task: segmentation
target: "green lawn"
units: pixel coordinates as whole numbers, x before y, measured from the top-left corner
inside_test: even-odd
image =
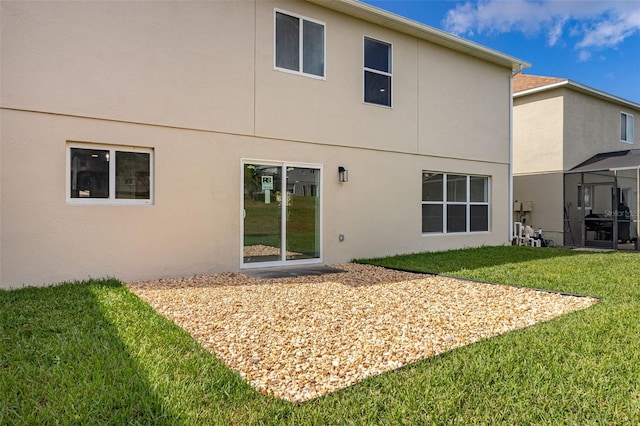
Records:
[[[398,371],[371,378],[348,389],[299,405],[283,402],[259,395],[178,327],[158,315],[116,280],[89,281],[46,288],[0,291],[0,424],[289,424],[293,425],[316,424],[637,424],[640,418],[640,256],[636,253],[579,253],[567,250],[514,247],[486,248],[368,260],[368,262],[400,268],[440,273],[514,285],[599,296],[602,300],[593,307],[541,324],[484,341],[409,366]]]

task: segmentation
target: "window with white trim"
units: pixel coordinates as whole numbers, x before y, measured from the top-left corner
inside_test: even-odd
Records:
[[[364,37],[364,102],[391,107],[392,103],[392,48],[391,44],[373,39],[368,37]]]
[[[630,143],[634,143],[634,116],[623,112],[620,112],[620,140],[624,142]]]
[[[422,175],[422,233],[447,233],[480,232],[489,231],[489,178],[485,176],[450,174],[424,171]]]
[[[591,210],[593,203],[593,193],[594,193],[592,185],[585,185],[579,184],[578,188],[577,209],[582,209],[583,207],[587,210]]]
[[[325,77],[325,27],[324,23],[289,13],[275,10],[275,68],[310,76]]]
[[[151,204],[153,189],[153,150],[148,148],[126,147],[103,145],[81,144],[68,144],[68,174],[69,178],[68,187],[68,201],[73,202],[140,204]]]

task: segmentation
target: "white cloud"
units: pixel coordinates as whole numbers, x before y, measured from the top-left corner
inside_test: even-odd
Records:
[[[587,31],[583,39],[577,45],[578,48],[598,47],[611,47],[618,44],[628,37],[632,35],[636,32],[640,31],[640,5],[639,9],[630,13],[620,16],[615,16],[607,20],[596,22],[591,29]]]
[[[555,22],[551,29],[547,32],[548,46],[555,46],[558,41],[562,36],[564,32],[564,26],[567,21],[566,17],[565,19],[560,19],[559,21]]]
[[[580,60],[588,60],[594,50],[615,47],[633,34],[640,32],[640,2],[632,0],[615,0],[611,1],[585,0],[481,0],[477,2],[468,1],[458,5],[447,13],[443,23],[446,30],[459,35],[492,34],[505,33],[517,31],[529,36],[544,34],[550,47],[564,41],[563,36],[579,39],[575,44]]]
[[[578,58],[580,62],[584,62],[589,60],[591,58],[591,54],[589,51],[585,50],[581,50],[578,55]]]

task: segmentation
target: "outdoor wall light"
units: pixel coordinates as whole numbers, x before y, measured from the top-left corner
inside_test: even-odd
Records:
[[[338,168],[339,182],[348,182],[348,170],[343,167],[344,166],[339,166]]]

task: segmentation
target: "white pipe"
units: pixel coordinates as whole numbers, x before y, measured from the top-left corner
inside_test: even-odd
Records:
[[[522,71],[523,67],[522,64],[517,71],[513,71],[510,78],[509,115],[509,153],[508,176],[508,204],[509,202],[508,211],[508,241],[510,242],[514,234],[513,231],[513,77]]]

